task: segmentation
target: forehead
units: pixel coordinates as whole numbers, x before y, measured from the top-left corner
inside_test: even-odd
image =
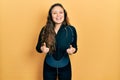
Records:
[[[55,6],[52,10],[52,12],[59,11],[63,11],[63,8],[59,6]]]

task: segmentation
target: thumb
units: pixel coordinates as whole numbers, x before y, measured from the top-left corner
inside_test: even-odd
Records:
[[[46,43],[44,41],[43,46],[47,47],[46,46]]]
[[[70,45],[70,48],[72,48],[72,45]]]

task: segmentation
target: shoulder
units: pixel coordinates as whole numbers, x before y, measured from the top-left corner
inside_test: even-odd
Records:
[[[39,35],[40,37],[43,33],[44,35],[45,29],[44,25],[40,30]]]
[[[40,30],[41,33],[44,32],[45,28],[45,26],[43,26]]]
[[[72,25],[70,25],[66,26],[74,31],[76,31],[76,28]]]
[[[41,31],[45,30],[45,26],[44,25],[41,29]]]

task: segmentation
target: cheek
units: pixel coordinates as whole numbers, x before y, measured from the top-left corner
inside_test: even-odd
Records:
[[[64,17],[64,14],[61,14],[62,17]]]
[[[55,21],[56,19],[56,17],[54,16],[52,16],[52,20]]]
[[[52,15],[52,19],[55,19],[56,17],[56,15]]]
[[[64,21],[64,19],[65,17],[63,13],[61,16]]]

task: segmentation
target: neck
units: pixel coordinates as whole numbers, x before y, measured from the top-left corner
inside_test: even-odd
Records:
[[[54,29],[56,33],[57,35],[57,33],[60,28],[62,24],[55,24],[55,28]]]
[[[62,24],[55,24],[55,28],[59,28]]]

